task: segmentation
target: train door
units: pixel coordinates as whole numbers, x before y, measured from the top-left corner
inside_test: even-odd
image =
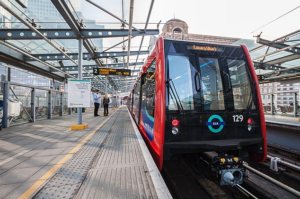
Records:
[[[230,78],[227,72],[223,70],[217,58],[210,57],[206,57],[199,55],[197,58],[197,63],[200,72],[195,75],[195,79],[197,86],[197,92],[200,92],[200,101],[201,105],[199,110],[200,112],[201,123],[203,131],[202,138],[204,140],[222,140],[230,138],[228,124],[229,120],[228,116],[228,108],[226,105],[226,99],[229,87],[226,78]]]
[[[228,87],[228,83],[222,80],[227,77],[227,75],[220,66],[217,58],[208,58],[193,54],[187,55],[173,54],[169,53],[167,57],[167,99],[167,120],[166,129],[172,129],[171,121],[174,119],[178,119],[180,123],[179,130],[181,132],[176,135],[166,134],[165,138],[167,142],[182,141],[194,141],[217,140],[227,139],[230,138],[228,124],[228,112],[226,109],[225,91]]]

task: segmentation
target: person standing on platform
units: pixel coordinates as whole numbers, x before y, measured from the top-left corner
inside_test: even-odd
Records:
[[[94,117],[100,116],[99,114],[98,116],[99,104],[100,106],[99,102],[99,98],[101,97],[98,96],[99,92],[99,90],[95,90],[97,91],[93,94],[94,102]]]
[[[104,116],[107,116],[108,114],[108,106],[110,101],[107,93],[106,92],[104,99],[103,98],[104,112]]]

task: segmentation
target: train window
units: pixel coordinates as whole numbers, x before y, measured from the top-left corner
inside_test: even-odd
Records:
[[[227,59],[227,63],[229,70],[232,88],[234,99],[234,109],[237,110],[244,110],[246,109],[251,96],[251,89],[249,77],[248,72],[247,72],[245,63],[243,60]],[[255,109],[255,103],[252,103],[252,109]]]
[[[192,72],[195,74],[195,70],[193,66],[190,64],[189,57],[183,56],[178,56],[168,55],[169,71],[169,78],[172,79],[172,87],[174,83],[174,88],[171,88],[174,90],[174,95],[178,96],[179,99],[182,106],[184,110],[194,110],[194,93],[193,89]],[[178,110],[176,100],[174,100],[175,96],[171,96],[172,94],[170,91],[169,102],[169,110]]]
[[[225,108],[224,102],[223,87],[220,70],[219,64],[217,59],[211,58],[207,58],[199,57],[199,61],[201,76],[201,88],[202,94],[204,101],[204,110],[224,110]]]
[[[138,122],[140,105],[140,84],[141,80],[140,79],[137,83],[135,90],[134,88],[133,97],[134,98],[133,105],[133,110],[135,115],[135,119],[137,123]]]
[[[150,121],[154,122],[155,104],[155,80],[156,64],[155,60],[154,60],[149,67],[145,73],[143,74],[141,80],[142,78],[141,84],[142,82],[142,105],[141,109],[142,109],[143,118],[144,120],[146,116]]]

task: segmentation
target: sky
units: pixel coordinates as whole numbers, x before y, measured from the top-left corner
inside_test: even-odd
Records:
[[[221,36],[256,40],[255,36],[261,33],[261,38],[269,40],[273,40],[287,34],[300,29],[299,21],[300,17],[300,1],[298,0],[239,0],[155,0],[149,22],[148,29],[156,29],[159,21],[161,21],[159,28],[161,30],[165,22],[174,18],[180,19],[186,22],[189,27],[189,33],[197,34]],[[80,0],[84,17],[88,19],[92,19],[104,25],[106,29],[109,28],[120,29],[120,23],[118,20],[92,5],[84,0]],[[145,24],[149,10],[151,0],[134,0],[133,26],[141,29],[145,29]],[[122,19],[122,0],[91,0]],[[122,41],[122,38],[112,38],[108,39],[103,39],[103,45],[105,49]],[[123,0],[124,10],[124,19],[129,23],[130,0]],[[138,50],[141,42],[141,37],[135,37],[132,41],[130,51]],[[147,50],[149,43],[149,35],[144,40],[141,50]],[[121,44],[116,48],[110,50],[112,51],[122,51]],[[138,62],[145,60],[147,55],[138,57]],[[130,56],[130,62],[136,62],[136,57]],[[125,45],[128,45],[126,41]]]
[[[242,38],[246,38],[250,39],[261,32],[266,38],[276,38],[300,28],[296,20],[300,18],[300,8],[297,9],[277,20],[262,28],[259,28],[266,24],[292,10],[300,6],[300,0],[286,0],[282,1],[276,0],[253,0],[249,1],[241,0],[179,0],[155,0],[150,19],[150,22],[158,23],[161,19],[162,23],[175,17],[184,21],[189,25],[189,33],[222,36]],[[114,18],[84,1],[82,1],[84,16],[95,19],[97,21],[104,21],[118,22]],[[134,0],[134,22],[145,22],[147,17],[151,0]],[[108,1],[98,0],[92,0],[98,4],[112,12],[122,19],[122,0],[112,0]],[[128,22],[129,12],[130,0],[124,0],[125,18]],[[152,25],[147,28],[155,28],[157,25]],[[136,25],[143,29],[145,25]],[[164,26],[161,24],[160,29]]]

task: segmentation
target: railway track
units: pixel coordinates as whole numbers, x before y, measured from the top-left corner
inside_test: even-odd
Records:
[[[164,162],[164,165],[162,173],[165,180],[174,198],[179,199],[191,199],[195,198],[208,199],[214,199],[218,198],[227,199],[241,199],[248,198],[252,199],[261,198],[278,198],[266,192],[258,191],[259,187],[249,181],[250,180],[245,179],[243,185],[238,185],[233,187],[229,186],[219,186],[219,180],[215,178],[215,175],[209,172],[205,168],[201,168],[201,167],[194,164],[193,160],[184,156],[178,156],[177,158],[169,161]],[[248,190],[250,187],[251,191]]]
[[[281,146],[273,144],[268,143],[268,154],[272,156],[277,156],[283,159],[284,160],[288,161],[295,164],[296,165],[300,165],[300,151],[295,150]]]
[[[288,148],[272,144],[268,144],[268,154],[267,163],[271,164],[272,158],[274,161],[276,157],[277,158],[276,163],[278,163],[277,168],[283,170],[287,171],[299,177],[300,177],[300,152],[295,150],[289,149]],[[271,167],[276,173],[278,169],[274,169],[275,165]]]

